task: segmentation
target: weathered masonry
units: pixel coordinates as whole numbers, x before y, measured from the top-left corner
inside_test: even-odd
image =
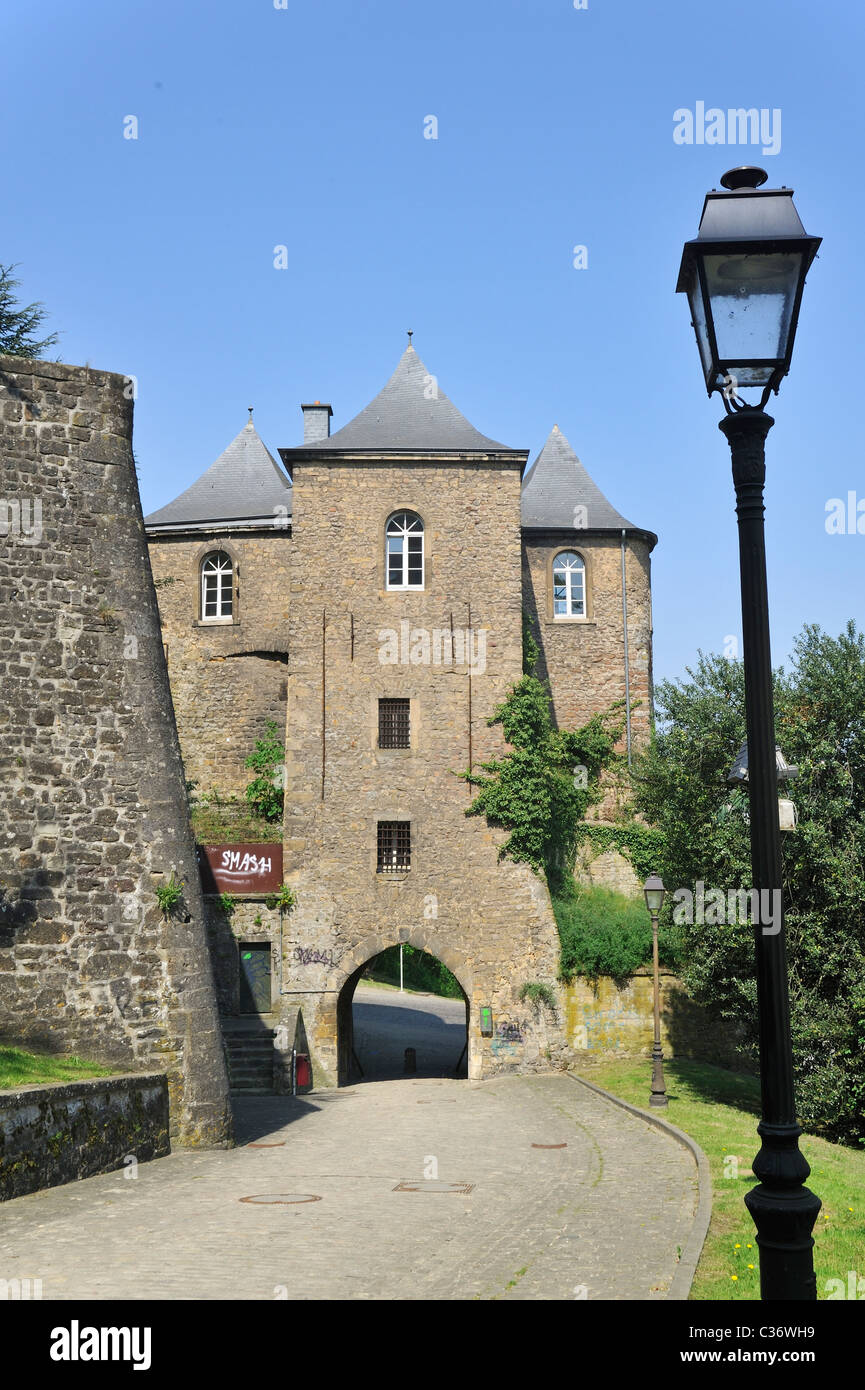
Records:
[[[301,1011],[318,1081],[345,1081],[351,1073],[351,996],[369,958],[400,941],[428,950],[453,970],[467,998],[469,1076],[548,1065],[556,1040],[519,998],[524,983],[556,981],[559,941],[546,886],[526,867],[497,857],[504,834],[465,812],[473,793],[458,774],[506,751],[499,730],[486,722],[522,673],[522,614],[531,616],[560,725],[575,726],[618,700],[627,701],[629,740],[646,737],[651,701],[650,553],[657,538],[613,510],[556,426],[528,473],[528,454],[481,434],[461,415],[410,345],[381,393],[345,427],[331,434],[331,406],[304,404],[304,443],[280,449],[281,468],[249,422],[216,463],[181,496],[146,519],[186,774],[204,792],[237,796],[248,779],[242,761],[269,718],[286,731],[284,874],[297,899],[291,912],[268,908],[254,893],[242,899],[230,922],[212,913],[223,1026],[238,1028],[242,989],[256,993],[259,1038],[275,1033],[278,1047],[289,1047]],[[492,1011],[493,1031],[482,1028],[483,1010]]]
[[[194,845],[131,448],[132,412],[125,377],[89,369],[3,357],[0,364],[0,761],[4,815],[0,832],[0,1037],[59,1051],[74,1051],[124,1070],[167,1074],[172,1136],[184,1144],[221,1144],[231,1140],[227,1084]],[[172,878],[183,883],[183,903],[166,920],[155,892]]]

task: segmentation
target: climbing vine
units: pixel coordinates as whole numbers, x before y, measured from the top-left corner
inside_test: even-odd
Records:
[[[576,828],[577,844],[589,843],[598,854],[615,849],[628,860],[641,883],[652,874],[659,872],[665,839],[662,831],[636,822],[614,825],[587,822]]]
[[[269,822],[282,820],[284,801],[284,771],[285,752],[276,721],[268,720],[265,726],[264,736],[257,740],[253,751],[245,760],[245,766],[257,774],[250,782],[245,791],[246,798],[256,815]]]
[[[549,688],[534,675],[524,675],[486,722],[490,725],[500,724],[511,752],[459,775],[479,790],[465,814],[486,816],[490,822],[511,832],[499,851],[499,859],[507,857],[529,864],[537,874],[545,874],[552,888],[571,870],[578,827],[590,805],[601,800],[600,773],[620,759],[614,749],[622,729],[619,706],[594,717],[578,731],[564,731],[554,728]]]

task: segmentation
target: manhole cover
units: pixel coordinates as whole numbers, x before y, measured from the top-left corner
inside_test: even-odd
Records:
[[[402,1181],[394,1187],[393,1192],[415,1192],[468,1194],[473,1190],[474,1184],[459,1182],[450,1182],[434,1179],[414,1181]]]
[[[278,1194],[274,1195],[260,1194],[249,1196],[239,1199],[242,1203],[255,1204],[298,1204],[316,1202],[322,1200],[320,1196],[309,1194]]]
[[[247,1147],[258,1149],[262,1149],[285,1146],[285,1141],[275,1141],[277,1142],[261,1143],[251,1142],[247,1144]]]
[[[540,1143],[532,1143],[531,1147],[544,1150],[561,1149],[567,1146],[567,1142],[562,1142],[558,1143],[552,1143],[548,1144]]]

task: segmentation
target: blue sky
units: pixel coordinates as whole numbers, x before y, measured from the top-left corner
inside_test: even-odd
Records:
[[[330,400],[337,429],[366,404],[390,375],[413,328],[415,346],[446,392],[481,431],[536,454],[556,421],[611,501],[634,522],[656,531],[654,609],[656,677],[679,675],[700,649],[719,652],[740,630],[736,530],[728,447],[717,429],[721,403],[706,398],[684,298],[673,293],[683,240],[695,235],[704,194],[731,165],[760,163],[773,184],[792,186],[806,230],[825,239],[806,290],[792,372],[770,407],[777,421],[768,441],[767,529],[774,661],[783,661],[804,621],[836,633],[863,608],[865,536],[826,534],[828,499],[865,494],[860,418],[864,278],[861,66],[865,21],[850,1],[757,0],[744,9],[630,0],[482,0],[285,0],[151,0],[137,8],[106,0],[4,0],[2,25],[0,261],[18,263],[24,298],[44,300],[64,360],[136,375],[135,445],[145,511],[164,504],[200,475],[244,424],[249,403],[270,450],[301,441],[301,400]],[[781,110],[781,149],[674,144],[674,110],[706,105]],[[274,269],[274,246],[288,247],[288,270]],[[573,268],[574,246],[587,246],[588,268]],[[138,139],[123,139],[126,116],[138,118]],[[424,139],[426,116],[437,117],[438,139]]]

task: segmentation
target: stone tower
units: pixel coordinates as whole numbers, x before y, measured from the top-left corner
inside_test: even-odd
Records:
[[[486,1005],[498,1021],[526,1013],[518,989],[527,980],[555,981],[559,942],[546,888],[526,866],[497,859],[503,834],[464,814],[473,793],[457,774],[504,751],[499,731],[485,722],[521,674],[520,485],[526,454],[483,436],[459,413],[410,346],[387,385],[369,406],[335,435],[280,452],[294,483],[294,525],[289,642],[286,865],[298,902],[286,925],[287,999],[302,997],[307,1031],[319,1068],[335,1079],[347,1077],[351,1048],[351,995],[362,968],[378,951],[403,940],[430,951],[452,969],[467,996],[470,1076],[539,1058],[536,1039],[503,1050],[480,1034],[479,1011]],[[295,947],[312,948],[310,963],[303,964]]]
[[[80,367],[2,357],[0,363],[0,661],[4,827],[0,848],[0,1037],[53,1051],[74,1052],[123,1070],[167,1072],[173,1137],[185,1144],[223,1144],[231,1138],[228,1092],[197,864],[131,447],[132,411],[128,378]],[[156,891],[173,880],[183,885],[182,903],[163,914]]]
[[[522,497],[523,578],[525,603],[540,650],[537,674],[550,682],[556,721],[562,729],[582,726],[596,713],[621,701],[624,726],[623,747],[628,754],[648,740],[652,714],[652,631],[650,555],[658,536],[628,521],[611,504],[591,478],[563,433],[555,426],[525,480]],[[611,788],[599,812],[613,816],[617,802]]]

